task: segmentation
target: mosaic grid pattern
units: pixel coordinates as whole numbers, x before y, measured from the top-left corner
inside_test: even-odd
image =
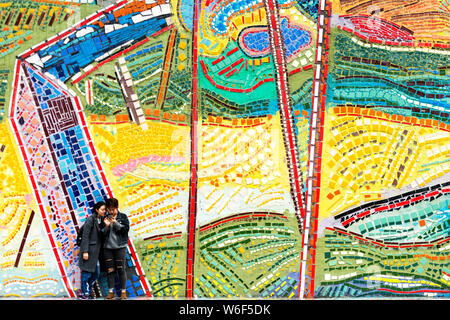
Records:
[[[115,195],[131,226],[127,258],[128,296],[218,298],[227,297],[309,299],[318,298],[405,297],[440,298],[449,296],[449,190],[449,50],[448,17],[450,5],[446,0],[397,1],[303,0],[219,0],[19,1],[0,0],[0,242],[0,297],[75,297],[79,286],[78,249],[75,244],[76,233],[96,201]],[[102,274],[96,292],[103,297],[107,285]]]

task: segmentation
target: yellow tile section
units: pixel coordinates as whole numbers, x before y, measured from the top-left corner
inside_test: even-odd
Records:
[[[240,13],[237,15],[233,15],[229,20],[229,27],[227,35],[216,35],[212,30],[207,27],[211,24],[206,19],[205,2],[202,2],[202,8],[200,12],[200,32],[203,40],[209,40],[209,46],[206,46],[203,41],[199,46],[203,50],[202,54],[209,56],[219,56],[227,46],[230,37],[234,40],[236,40],[241,30],[246,27],[253,25],[266,25],[265,12],[264,8],[257,8],[254,6],[253,10],[249,9],[248,11]]]
[[[189,128],[164,123],[148,122],[149,130],[144,130],[139,126],[135,124],[129,123],[114,125],[90,125],[90,129],[93,134],[93,138],[100,152],[111,169],[118,165],[126,163],[131,159],[136,159],[150,155],[169,156],[180,156],[184,157],[187,155],[189,144],[187,140],[189,136]],[[109,154],[108,158],[104,157]],[[111,154],[108,150],[112,150]]]
[[[413,124],[421,122],[410,119],[410,123],[397,123],[393,121],[396,117],[381,113],[355,115],[355,109],[330,108],[325,117],[325,128],[322,164],[322,175],[320,199],[321,207],[320,217],[324,218],[344,210],[354,205],[370,200],[380,199],[385,191],[420,187],[450,172],[450,165],[448,161],[450,153],[450,133],[445,130],[439,130],[439,126],[427,127]]]
[[[0,190],[3,192],[16,192],[25,194],[30,192],[28,185],[28,182],[25,178],[23,165],[17,165],[23,163],[20,157],[13,137],[6,123],[0,123],[0,144],[5,146],[4,152],[0,154]]]
[[[276,186],[289,190],[287,169],[284,157],[285,152],[279,115],[252,119],[237,119],[233,121],[210,117],[210,120],[221,125],[207,125],[202,127],[201,148],[199,163],[199,188],[206,183],[219,188],[226,186],[230,187],[243,186],[254,188],[269,188]]]
[[[172,228],[182,225],[184,221],[180,211],[182,207],[179,198],[180,193],[186,192],[189,182],[190,173],[189,158],[190,147],[189,142],[190,132],[188,127],[159,122],[147,121],[148,129],[144,130],[135,124],[131,123],[118,124],[114,125],[91,124],[90,129],[101,161],[110,184],[122,206],[129,208],[130,212],[127,213],[136,236],[147,236],[153,231],[163,228]],[[153,160],[156,156],[160,160]]]
[[[0,193],[0,229],[3,235],[0,243],[2,247],[7,245],[17,236],[21,229],[25,227],[26,219],[29,215],[31,211],[27,209],[27,206],[23,196],[17,193]]]

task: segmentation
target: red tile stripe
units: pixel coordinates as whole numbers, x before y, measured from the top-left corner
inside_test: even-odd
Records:
[[[353,217],[342,222],[342,225],[345,226],[352,222],[356,219],[359,219],[372,214],[391,209],[395,208],[399,208],[407,205],[422,201],[428,198],[435,196],[439,194],[446,194],[450,192],[450,189],[443,189],[427,193],[427,194],[415,197],[409,200],[401,201],[403,202],[394,203],[390,205],[386,205],[372,210],[367,210],[356,215],[356,217],[357,218]]]
[[[187,228],[187,250],[186,273],[186,279],[185,294],[188,299],[193,298],[194,280],[195,243],[197,204],[197,186],[198,139],[197,127],[198,121],[198,60],[198,42],[199,32],[198,19],[201,0],[194,0],[194,4],[193,13],[194,11],[192,34],[192,73],[193,71],[192,80],[191,121],[191,147],[190,180],[188,221]]]
[[[325,113],[326,95],[326,81],[328,69],[327,65],[329,42],[328,36],[330,23],[329,18],[331,11],[331,2],[324,0],[319,0],[319,14],[317,20],[317,34],[316,47],[315,68],[322,68],[318,79],[314,72],[312,105],[310,123],[310,133],[308,155],[308,172],[305,225],[302,240],[302,245],[300,274],[299,297],[301,299],[314,297],[315,259],[316,249],[319,206],[318,200],[320,195],[321,175],[322,145],[324,130],[323,126]],[[322,56],[318,55],[319,47],[321,48]],[[323,38],[320,39],[321,30]],[[318,92],[316,97],[316,88],[318,88]],[[307,66],[310,70],[312,67]]]

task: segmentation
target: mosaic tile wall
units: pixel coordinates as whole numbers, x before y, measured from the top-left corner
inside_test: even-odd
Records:
[[[397,1],[301,0],[147,0],[100,1],[0,0],[0,297],[75,297],[80,284],[76,235],[95,202],[115,195],[122,211],[128,215],[131,226],[127,256],[128,292],[129,297],[218,298],[306,298],[449,297],[450,167],[449,21],[450,3],[446,0]],[[97,282],[96,295],[103,296],[106,290],[104,273]]]

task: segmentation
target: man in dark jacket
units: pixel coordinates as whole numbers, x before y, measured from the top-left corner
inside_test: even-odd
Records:
[[[103,230],[105,226],[103,219],[106,213],[106,206],[105,202],[99,202],[94,205],[91,215],[86,220],[83,226],[80,248],[79,266],[81,270],[81,293],[79,298],[87,300],[92,292],[93,285],[98,278],[99,274],[99,267],[98,265],[100,252],[102,248],[103,240]]]
[[[104,239],[104,255],[107,273],[109,292],[105,299],[110,300],[114,298],[114,292],[115,276],[117,273],[121,288],[121,293],[120,298],[123,300],[127,298],[126,291],[126,287],[127,277],[125,269],[126,256],[128,243],[129,221],[127,216],[119,211],[119,205],[118,200],[114,198],[106,199],[107,217],[105,220]]]

